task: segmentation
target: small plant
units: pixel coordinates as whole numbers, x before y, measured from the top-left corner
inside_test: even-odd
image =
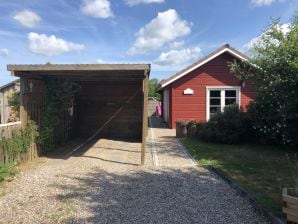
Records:
[[[17,174],[17,170],[15,166],[15,164],[11,163],[6,164],[0,163],[0,183],[3,182],[3,181],[15,176]]]

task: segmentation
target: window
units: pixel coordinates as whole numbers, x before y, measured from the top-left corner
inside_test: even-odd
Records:
[[[209,105],[209,110],[210,116],[212,116],[216,113],[221,111],[221,91],[219,90],[210,90]]]
[[[215,114],[219,112],[222,112],[225,106],[235,104],[240,104],[240,87],[219,87],[221,88],[215,87],[207,87],[207,120]]]

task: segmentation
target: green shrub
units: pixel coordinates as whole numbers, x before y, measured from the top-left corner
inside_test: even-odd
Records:
[[[37,130],[37,126],[34,121],[28,120],[28,125],[24,128],[12,131],[12,136],[8,138],[4,138],[0,140],[0,148],[1,148],[9,155],[15,155],[19,153],[22,153],[27,152],[30,147],[31,144],[34,143],[38,134]]]
[[[226,106],[223,113],[218,113],[212,117],[209,121],[205,123],[201,123],[197,124],[198,137],[203,140],[207,141],[223,143],[231,144],[246,141],[244,142],[250,141],[253,137],[253,132],[251,123],[248,114],[244,112],[240,109],[238,105]]]
[[[253,121],[255,130],[257,134],[261,138],[264,143],[290,145],[298,145],[298,54],[298,12],[296,12],[288,27],[288,32],[283,32],[282,28],[283,24],[280,20],[276,20],[272,21],[255,44],[251,50],[251,59],[243,62],[235,61],[229,65],[231,70],[239,79],[249,81],[254,84],[256,91],[256,98],[254,104],[251,105],[250,109],[254,114]]]

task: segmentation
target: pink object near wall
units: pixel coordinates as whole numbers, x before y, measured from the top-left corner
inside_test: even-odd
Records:
[[[161,103],[160,101],[156,107],[156,115],[159,117],[163,116],[162,115]]]

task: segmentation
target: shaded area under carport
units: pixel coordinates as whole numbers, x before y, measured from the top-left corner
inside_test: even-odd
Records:
[[[60,115],[60,122],[55,139],[57,143],[64,143],[75,138],[83,138],[87,139],[85,143],[99,138],[116,139],[127,139],[141,142],[141,163],[144,164],[145,154],[145,144],[147,133],[147,127],[148,79],[150,71],[150,65],[146,64],[46,64],[44,65],[8,65],[8,69],[14,75],[20,77],[20,83],[21,111],[20,115],[22,124],[26,125],[28,119],[34,120],[40,127],[43,119],[43,110],[45,102],[46,88],[46,81],[50,79],[62,82],[71,82],[80,88],[73,96],[71,108]]]

